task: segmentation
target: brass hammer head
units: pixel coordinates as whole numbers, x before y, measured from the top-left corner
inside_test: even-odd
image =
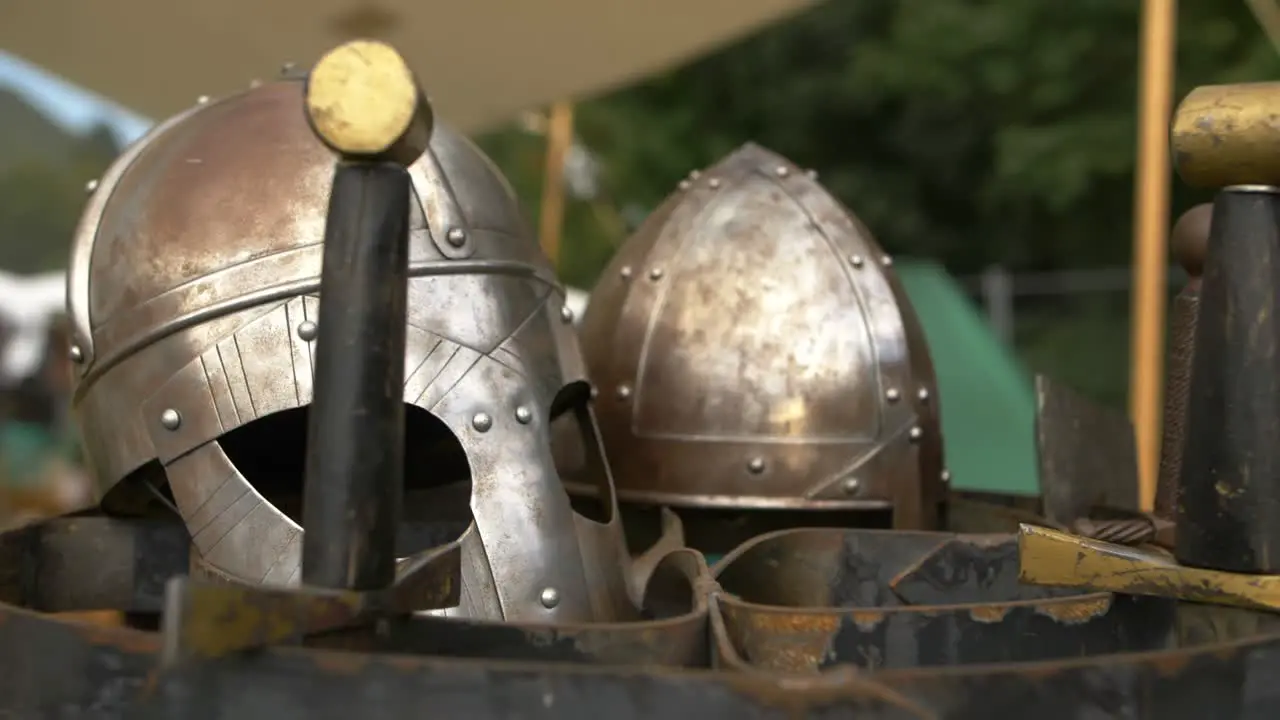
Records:
[[[394,48],[382,42],[356,39],[327,52],[316,64],[307,77],[305,95],[306,112],[310,126],[323,143],[347,160],[388,160],[407,166],[416,161],[427,148],[434,122],[433,111],[406,62]]]
[[[1280,81],[1200,87],[1189,93],[1175,112],[1172,124],[1171,139],[1174,161],[1179,175],[1191,186],[1213,189],[1244,185],[1280,186]]]

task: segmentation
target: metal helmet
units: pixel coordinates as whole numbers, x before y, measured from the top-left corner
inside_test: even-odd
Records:
[[[307,406],[311,399],[321,260],[334,157],[309,130],[302,109],[302,82],[281,80],[220,101],[202,104],[160,125],[120,157],[92,192],[75,240],[67,290],[79,376],[73,403],[107,513],[135,512],[140,500],[165,485],[193,540],[194,569],[239,581],[284,585],[299,581],[302,529],[299,524]],[[482,153],[458,133],[437,124],[429,151],[410,169],[417,202],[412,203],[405,398],[408,426],[404,554],[460,539],[463,555],[462,605],[445,614],[512,620],[560,622],[627,618],[634,612],[625,578],[625,547],[588,400],[590,395],[561,287],[526,230],[510,187]],[[589,458],[577,479],[603,488],[599,514],[590,519],[572,508],[551,454],[549,425],[559,417],[574,420]],[[452,514],[441,499],[462,497]]]
[[[582,322],[581,337],[590,375],[598,390],[596,410],[622,502],[706,509],[839,510],[892,510],[894,528],[927,528],[937,525],[944,488],[935,376],[921,328],[886,256],[860,221],[807,173],[770,151],[749,143],[706,171],[692,173],[619,250],[597,284]]]

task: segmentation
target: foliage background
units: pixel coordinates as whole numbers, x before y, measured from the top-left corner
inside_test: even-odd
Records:
[[[1140,3],[1135,0],[830,0],[811,11],[682,68],[577,105],[577,135],[601,161],[605,193],[594,202],[571,201],[567,211],[561,273],[568,283],[587,288],[626,232],[692,169],[709,164],[749,139],[757,141],[810,168],[875,231],[881,244],[894,254],[934,258],[961,276],[997,263],[1015,271],[1126,266],[1130,256]],[[26,272],[63,266],[87,179],[97,176],[119,148],[106,130],[69,139],[14,96],[0,95],[0,268]],[[1053,373],[1109,402],[1123,404],[1126,384],[1127,298],[1118,293],[1019,302],[1016,342],[1029,367]],[[1204,83],[1273,79],[1280,63],[1243,3],[1236,0],[1180,0],[1177,94]],[[480,138],[482,145],[509,175],[536,228],[544,139],[512,125]],[[1205,198],[1175,184],[1174,214]]]
[[[686,67],[578,106],[577,133],[604,161],[605,185],[619,212],[603,212],[597,203],[572,203],[568,210],[561,273],[568,282],[588,288],[621,237],[619,217],[644,217],[691,169],[707,165],[751,139],[819,171],[822,181],[863,219],[890,253],[938,259],[957,275],[971,275],[994,263],[1015,271],[1128,266],[1130,262],[1141,2],[1108,0],[1056,3],[1033,0],[832,0],[807,13]],[[1028,367],[1054,375],[1121,408],[1127,395],[1128,299],[1122,292],[1068,297],[1023,299],[1017,304],[1016,344]],[[1233,0],[1181,0],[1179,11],[1176,98],[1200,84],[1274,79],[1280,62],[1244,3]],[[538,211],[543,140],[515,128],[485,137],[483,144],[509,172],[531,215]],[[1173,215],[1211,196],[1186,190],[1174,181]]]

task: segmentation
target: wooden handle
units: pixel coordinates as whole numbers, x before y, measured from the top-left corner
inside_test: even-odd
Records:
[[[1186,567],[1178,564],[1167,554],[1096,541],[1041,527],[1023,524],[1019,529],[1020,581],[1030,584],[1160,597],[1271,611],[1280,611],[1280,577],[1240,574]]]
[[[1280,125],[1273,120],[1280,112],[1280,81],[1200,87],[1192,91],[1175,111],[1171,134],[1173,154],[1178,173],[1186,183],[1195,187],[1218,188],[1240,185],[1280,185]]]
[[[344,43],[323,56],[308,75],[305,96],[306,113],[311,127],[324,144],[347,160],[388,160],[408,167],[427,149],[434,122],[433,111],[406,62],[395,49],[384,43],[366,40]]]

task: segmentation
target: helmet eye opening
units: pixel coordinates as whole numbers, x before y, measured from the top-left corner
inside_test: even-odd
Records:
[[[472,475],[466,453],[457,437],[444,422],[425,409],[406,403],[405,482],[404,513],[398,543],[399,552],[407,554],[446,544],[460,537],[473,521],[470,507]],[[251,485],[270,503],[295,522],[301,524],[305,473],[308,407],[300,407],[268,415],[233,430],[218,440],[228,458]]]
[[[550,435],[551,451],[556,471],[562,482],[584,489],[570,496],[574,510],[579,514],[598,523],[607,524],[612,521],[616,504],[611,479],[590,407],[590,385],[584,381],[576,381],[563,386],[550,405]]]
[[[556,395],[551,404],[549,413],[550,419],[554,422],[566,412],[585,406],[590,402],[590,384],[584,381],[575,381],[564,386]]]

